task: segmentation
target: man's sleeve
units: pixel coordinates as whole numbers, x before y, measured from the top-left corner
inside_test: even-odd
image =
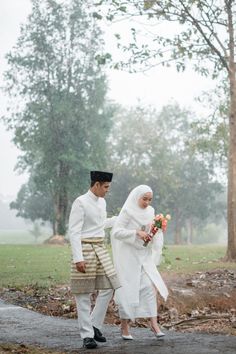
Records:
[[[105,226],[104,228],[107,229],[105,228],[109,228],[113,227],[115,222],[117,218],[117,216],[112,216],[114,217],[108,218],[106,219]]]
[[[83,258],[81,240],[81,232],[84,221],[84,211],[81,203],[78,199],[73,203],[69,219],[69,234],[72,251],[72,255],[74,263],[80,262],[84,260]]]

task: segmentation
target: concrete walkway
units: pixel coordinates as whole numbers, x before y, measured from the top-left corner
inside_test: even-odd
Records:
[[[120,332],[118,327],[105,325],[103,331],[108,340],[105,344],[99,344],[98,350],[90,350],[82,349],[82,341],[79,336],[77,322],[76,320],[45,316],[29,310],[17,306],[9,305],[0,300],[0,343],[15,343],[35,345],[56,350],[77,353],[94,353],[108,354],[112,353],[129,354],[147,354],[151,353],[172,354],[236,354],[236,337],[231,336],[177,333],[175,332],[167,332],[164,340],[157,340],[149,329],[135,328],[131,330],[135,340],[131,341],[124,341],[120,336]]]

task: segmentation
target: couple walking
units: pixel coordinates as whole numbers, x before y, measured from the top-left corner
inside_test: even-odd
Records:
[[[72,206],[69,221],[69,232],[72,251],[71,282],[71,292],[75,295],[80,333],[83,340],[83,346],[89,349],[96,348],[98,342],[105,342],[106,340],[101,331],[107,309],[115,291],[115,300],[118,305],[121,322],[121,335],[123,339],[129,340],[133,339],[129,331],[129,319],[142,318],[150,318],[151,328],[157,338],[163,337],[165,333],[161,332],[157,322],[157,306],[156,295],[157,289],[165,301],[168,295],[168,291],[156,267],[159,261],[163,244],[163,237],[162,233],[152,239],[146,248],[142,245],[148,238],[148,229],[154,217],[154,210],[150,205],[153,196],[151,188],[145,185],[140,185],[132,190],[117,217],[107,218],[105,196],[109,189],[112,179],[112,172],[90,171],[91,183],[89,191],[75,200]],[[111,239],[114,267],[104,244],[105,229],[112,227]],[[96,290],[99,290],[95,305],[91,314],[90,294]]]

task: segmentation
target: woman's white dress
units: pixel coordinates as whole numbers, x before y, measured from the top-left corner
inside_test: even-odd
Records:
[[[151,213],[151,217],[148,224],[143,224],[141,218],[135,218],[135,216],[130,214],[128,210],[123,208],[112,231],[111,239],[114,265],[122,286],[115,293],[115,300],[119,307],[120,318],[131,319],[146,317],[155,317],[157,314],[157,307],[156,290],[158,290],[161,296],[166,300],[168,293],[166,286],[161,276],[156,267],[160,262],[163,244],[163,235],[161,231],[157,233],[147,247],[143,247],[143,240],[139,239],[136,232],[142,228],[148,231],[151,222],[154,217],[154,208],[148,207],[152,209]]]

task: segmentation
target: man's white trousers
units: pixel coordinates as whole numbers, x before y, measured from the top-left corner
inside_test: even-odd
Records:
[[[113,294],[112,288],[107,290],[100,290],[97,297],[94,309],[91,314],[91,302],[90,298],[91,294],[89,293],[85,294],[81,294],[75,295],[77,309],[80,334],[82,339],[87,337],[92,338],[94,337],[94,333],[93,326],[101,330],[105,317],[109,303],[112,298]]]

